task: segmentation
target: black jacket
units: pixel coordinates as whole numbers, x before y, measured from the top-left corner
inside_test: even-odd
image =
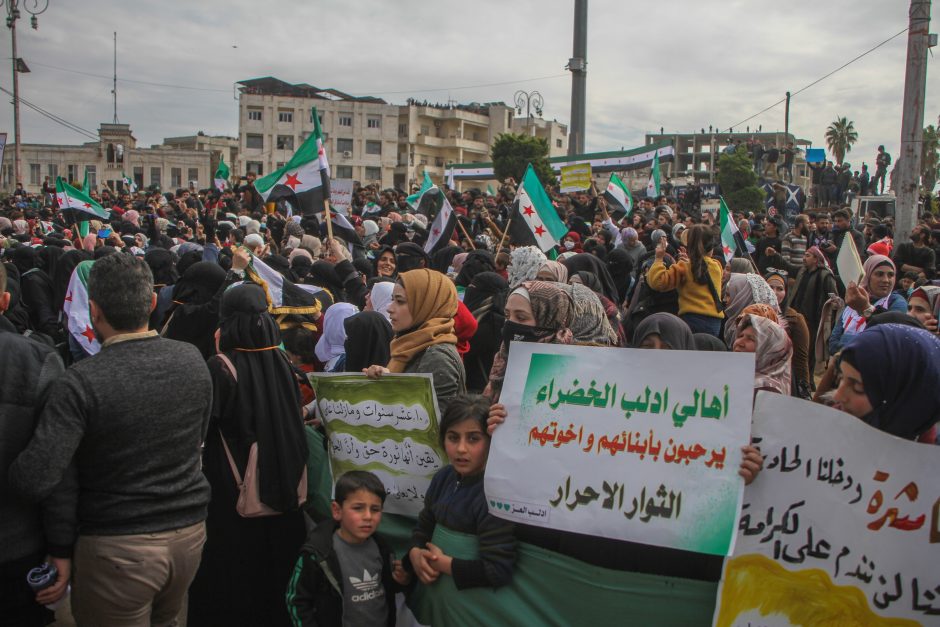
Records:
[[[333,535],[338,525],[332,521],[324,521],[309,533],[288,586],[286,598],[289,612],[295,627],[343,627],[343,598],[342,585],[343,577],[337,556],[333,548]],[[382,559],[382,579],[388,610],[386,627],[394,627],[396,623],[395,593],[403,589],[392,579],[392,555],[389,547],[379,535],[375,533],[374,537]]]
[[[58,557],[70,557],[76,533],[75,490],[57,489],[38,503],[33,503],[8,490],[8,470],[13,460],[26,446],[32,437],[41,411],[53,384],[61,377],[64,367],[54,350],[29,338],[21,336],[7,319],[0,316],[0,436],[0,563],[8,562],[42,552]],[[70,484],[75,482],[71,472],[66,479]]]

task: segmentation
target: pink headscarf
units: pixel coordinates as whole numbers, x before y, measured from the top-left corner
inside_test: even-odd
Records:
[[[90,252],[94,252],[97,240],[97,234],[94,232],[90,232],[83,238],[82,245],[84,250]]]
[[[817,246],[813,246],[809,248],[808,247],[807,252],[811,254],[816,258],[818,263],[818,267],[823,268],[829,268],[829,263],[827,257]]]
[[[391,219],[392,222],[401,222],[402,220],[402,215],[396,212],[390,212],[387,217]]]
[[[139,226],[139,212],[132,209],[125,212],[122,217],[123,220],[131,223],[135,226]]]
[[[455,273],[459,273],[461,270],[469,254],[470,253],[459,253],[453,257],[451,264]]]

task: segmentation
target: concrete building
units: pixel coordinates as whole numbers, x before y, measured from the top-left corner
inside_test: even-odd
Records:
[[[332,88],[320,88],[305,84],[291,84],[272,77],[240,81],[238,155],[234,172],[240,175],[250,171],[265,175],[282,166],[313,130],[311,111],[316,106],[334,179],[356,179],[365,184],[379,182],[382,186],[406,189],[422,179],[425,171],[438,183],[443,182],[445,167],[449,164],[489,160],[490,148],[497,135],[506,132],[519,132],[544,137],[549,143],[551,157],[567,153],[567,126],[538,118],[520,119],[514,117],[515,109],[502,103],[436,104],[409,99],[403,106],[393,105],[372,96],[353,96]]]
[[[251,172],[261,175],[267,174],[283,166],[299,146],[313,131],[312,109],[317,110],[329,162],[335,179],[354,179],[366,183],[379,182],[384,186],[392,186],[392,174],[397,162],[399,108],[374,97],[355,97],[335,89],[322,89],[306,84],[293,85],[272,77],[239,81],[239,142],[235,173],[241,175]]]
[[[87,170],[91,187],[101,189],[105,186],[115,190],[123,190],[122,173],[132,178],[140,188],[155,186],[162,190],[174,190],[188,185],[190,181],[196,181],[200,187],[209,187],[213,173],[210,164],[210,152],[202,149],[187,149],[164,145],[147,148],[139,148],[129,124],[102,123],[98,129],[99,141],[76,145],[42,144],[23,144],[21,149],[22,175],[25,189],[30,192],[39,192],[46,177],[53,183],[58,175],[80,186]],[[4,191],[13,191],[15,183],[14,171],[15,145],[7,145],[4,152],[0,185]]]
[[[205,151],[210,153],[210,175],[214,175],[222,158],[227,165],[234,172],[233,164],[237,161],[239,142],[238,138],[226,136],[209,136],[200,131],[196,135],[188,136],[164,138],[162,146],[185,150]],[[210,187],[211,181],[199,181],[201,187]]]
[[[717,166],[722,150],[738,141],[745,145],[749,139],[759,140],[766,149],[772,147],[782,150],[789,142],[793,142],[794,148],[799,149],[795,155],[793,171],[793,182],[807,190],[810,186],[810,173],[805,161],[805,147],[812,145],[810,141],[797,138],[793,135],[780,132],[742,133],[647,134],[644,141],[647,145],[665,140],[671,141],[675,149],[675,158],[672,163],[662,164],[661,171],[662,176],[668,176],[676,186],[683,184],[691,178],[700,184],[707,183],[717,183]],[[649,169],[630,172],[628,184],[632,189],[645,188],[649,175]],[[783,163],[781,156],[778,165]]]

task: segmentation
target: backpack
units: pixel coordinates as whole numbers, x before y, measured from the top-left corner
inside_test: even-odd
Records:
[[[239,472],[223,434],[219,429],[219,435],[234,478],[239,491],[236,510],[239,515],[246,518],[262,517],[278,515],[282,513],[264,504],[260,499],[260,490],[257,465],[258,461],[258,442],[251,443],[244,478]],[[297,501],[298,507],[304,504],[307,498],[307,470],[305,465],[297,489]],[[231,361],[226,355],[219,353],[219,357],[237,382],[237,372]]]

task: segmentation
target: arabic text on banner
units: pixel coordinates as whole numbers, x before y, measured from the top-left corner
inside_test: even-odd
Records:
[[[591,180],[592,171],[590,163],[561,166],[561,187],[560,189],[562,193],[587,190],[591,187],[592,179]]]
[[[330,181],[330,203],[332,208],[338,212],[346,216],[350,215],[350,209],[352,200],[353,186],[353,180],[349,179],[334,179]]]
[[[728,555],[732,549],[744,482],[737,473],[742,458],[741,447],[749,442],[754,366],[753,354],[708,354],[690,351],[661,351],[523,343],[512,343],[501,399],[509,416],[494,434],[484,481],[491,513],[513,521],[560,530],[719,555]]]
[[[763,471],[746,490],[734,555],[726,561],[714,624],[721,627],[748,624],[775,625],[860,625],[887,626],[940,624],[940,469],[940,447],[902,440],[879,431],[852,416],[817,404],[774,394],[760,393],[754,409],[753,434],[765,456]]]
[[[316,410],[327,431],[330,464],[334,479],[349,470],[365,470],[373,472],[382,480],[388,494],[384,509],[389,513],[416,516],[423,507],[426,491],[435,472],[447,463],[439,443],[438,409],[430,375],[419,374],[401,375],[385,375],[377,380],[368,379],[365,375],[315,373],[308,375],[317,397]]]

